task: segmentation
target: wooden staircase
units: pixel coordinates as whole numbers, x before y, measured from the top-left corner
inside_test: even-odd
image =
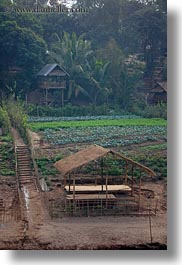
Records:
[[[17,167],[19,182],[19,186],[21,190],[22,188],[22,186],[26,184],[31,184],[31,189],[38,191],[37,185],[36,184],[36,180],[33,175],[32,171],[30,155],[28,147],[25,145],[23,146],[18,146],[16,147],[17,163]]]
[[[18,188],[18,192],[20,204],[21,212],[21,218],[25,223],[25,231],[28,231],[30,229],[38,229],[42,224],[43,226],[44,221],[48,216],[46,210],[45,204],[42,196],[42,192],[38,184],[38,180],[34,173],[34,169],[30,152],[28,146],[26,145],[16,129],[12,128],[12,135],[14,139],[15,154],[16,160],[16,173]]]

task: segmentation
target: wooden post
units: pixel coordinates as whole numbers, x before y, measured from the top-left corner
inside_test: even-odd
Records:
[[[48,104],[48,89],[46,87],[46,107]]]
[[[95,177],[95,185],[97,185],[97,174]]]
[[[151,206],[149,202],[149,209],[148,207],[149,211],[149,225],[150,233],[151,245],[153,242],[152,229],[151,215]]]
[[[125,185],[127,185],[127,181],[128,175],[127,177],[128,165],[128,161],[126,161],[125,168]]]
[[[66,185],[66,174],[64,177],[64,188]]]
[[[132,197],[134,194],[134,165],[132,163]]]
[[[106,208],[107,210],[108,202],[108,174],[106,177]]]
[[[87,200],[87,215],[89,218],[89,200]]]
[[[61,106],[64,107],[64,89],[61,89]]]
[[[71,179],[71,175],[69,173],[69,191],[70,193],[70,189]]]
[[[106,159],[107,174],[106,177],[106,210],[108,206],[108,163]]]
[[[75,211],[76,206],[75,199],[75,176],[74,174],[73,181],[73,208]]]
[[[142,176],[141,175],[141,171],[140,173],[139,186],[139,211],[140,211],[141,197],[141,180]]]
[[[103,159],[101,159],[101,179],[102,189],[102,193],[103,191]]]

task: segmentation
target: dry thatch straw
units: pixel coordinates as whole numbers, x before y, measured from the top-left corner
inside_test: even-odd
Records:
[[[135,161],[124,156],[109,149],[107,149],[97,145],[92,145],[78,152],[58,161],[53,165],[57,168],[57,170],[63,175],[65,175],[74,171],[84,166],[93,161],[106,156],[109,154],[111,154],[116,157],[126,161],[134,166],[139,168],[151,176],[156,176],[155,172],[139,163],[135,162]]]

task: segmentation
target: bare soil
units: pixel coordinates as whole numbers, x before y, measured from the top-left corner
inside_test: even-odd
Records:
[[[25,236],[22,222],[12,224],[8,223],[0,227],[1,234],[0,237],[0,249],[61,249],[115,249],[119,246],[124,249],[133,246],[146,245],[151,243],[151,239],[149,227],[149,217],[123,216],[119,216],[115,217],[111,216],[107,217],[103,216],[101,217],[70,217],[59,220],[47,220],[39,229],[32,231],[30,230]],[[166,214],[162,213],[152,217],[152,243],[158,243],[158,246],[166,246],[167,240]]]
[[[151,216],[151,232],[150,234],[149,216],[126,216],[128,215],[114,216],[84,217],[64,217],[61,219],[51,219],[46,210],[44,198],[45,194],[41,196],[42,199],[40,203],[40,196],[36,196],[32,192],[29,203],[32,213],[34,225],[27,227],[25,220],[11,220],[4,222],[0,221],[0,249],[34,249],[38,250],[45,249],[55,250],[86,249],[92,250],[111,249],[167,249],[167,217],[165,205],[166,205],[166,193],[165,188],[162,182],[149,182],[144,182],[142,188],[153,190],[160,203],[158,207],[158,211],[156,216]],[[39,156],[49,156],[54,157],[55,154],[60,154],[60,150],[65,154],[77,151],[82,146],[69,146],[56,149],[51,148],[45,144],[40,149],[39,140],[40,140],[37,135],[33,135],[37,140],[36,151]],[[2,185],[4,182],[4,189],[1,185],[1,197],[6,196],[7,200],[11,203],[15,195],[15,191],[11,192],[11,185],[9,185],[0,177]],[[43,212],[44,219],[40,221],[40,216],[36,213],[41,206],[40,212]],[[135,152],[138,149],[134,147]],[[53,196],[53,190],[50,195]]]
[[[0,249],[55,249],[59,250],[68,249],[167,249],[167,223],[166,210],[162,206],[165,199],[163,196],[163,185],[160,183],[149,183],[147,182],[143,184],[143,188],[149,188],[154,191],[159,200],[161,205],[158,206],[158,211],[156,216],[151,216],[152,230],[152,236],[150,233],[149,216],[139,216],[135,215],[131,216],[124,215],[118,216],[81,217],[64,217],[61,219],[51,219],[46,212],[46,208],[44,206],[45,218],[40,224],[39,216],[34,215],[34,225],[27,229],[26,224],[23,220],[0,223]],[[31,198],[32,208],[36,207],[36,197]],[[40,206],[40,201],[38,205]]]

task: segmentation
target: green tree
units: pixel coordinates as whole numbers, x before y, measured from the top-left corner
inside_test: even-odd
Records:
[[[154,0],[153,2],[149,1],[143,1],[143,3],[139,3],[135,1],[129,1],[131,2],[126,1],[122,14],[123,16],[121,24],[122,24],[121,34],[124,38],[124,45],[129,47],[129,51],[135,52],[143,52],[145,57],[146,65],[146,74],[152,77],[155,64],[154,63],[155,59],[159,56],[165,53],[167,49],[167,29],[166,16],[165,12],[161,11],[158,4]],[[133,47],[131,46],[133,42]]]
[[[108,80],[109,72],[110,62],[103,63],[103,61],[99,60],[95,57],[91,57],[93,58],[87,63],[87,70],[89,74],[89,88],[88,86],[89,92],[88,90],[89,97],[95,107],[98,103],[108,103],[108,97],[111,93],[111,89],[108,85]]]
[[[50,53],[51,57],[60,65],[65,68],[70,75],[70,83],[68,96],[70,99],[76,97],[81,93],[88,97],[89,96],[87,92],[82,85],[87,78],[88,78],[88,74],[85,68],[87,61],[88,56],[92,54],[91,45],[90,41],[85,40],[83,36],[81,36],[77,37],[75,33],[69,34],[65,32],[62,39],[60,39],[58,35],[54,36],[57,37],[57,41],[52,47],[52,49]]]
[[[22,96],[20,92],[25,95],[27,91],[30,87],[32,80],[38,69],[42,66],[45,55],[47,49],[46,44],[42,38],[34,33],[33,31],[27,28],[23,28],[17,25],[16,21],[5,21],[0,24],[0,52],[1,62],[0,60],[1,85],[5,95],[7,91],[7,87],[14,87],[14,92],[16,96]],[[12,66],[18,68],[19,70],[16,74],[12,74],[11,71]]]

